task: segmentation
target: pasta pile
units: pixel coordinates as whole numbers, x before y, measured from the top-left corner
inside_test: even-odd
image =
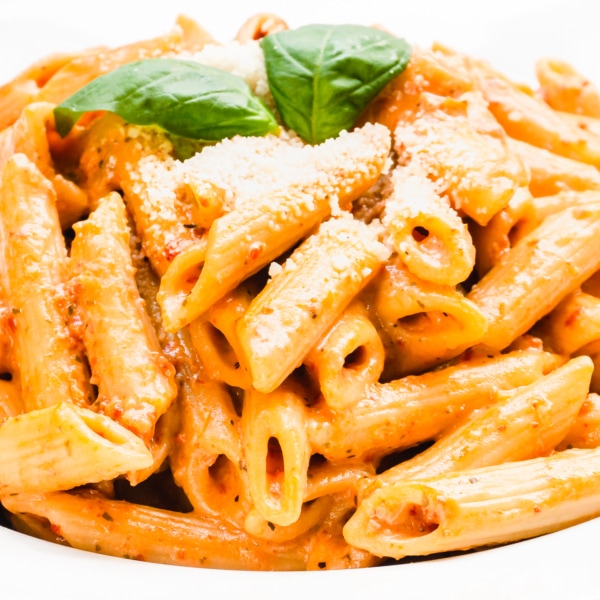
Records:
[[[54,108],[94,78],[132,61],[153,57],[208,56],[225,48],[192,19],[181,16],[167,35],[121,47],[48,57],[0,88],[0,345],[0,500],[8,523],[19,531],[88,551],[155,562],[226,569],[308,570],[368,567],[399,559],[495,545],[552,532],[600,514],[600,94],[576,69],[554,58],[537,62],[538,89],[518,85],[483,62],[440,45],[413,49],[408,66],[372,100],[354,127],[319,144],[308,144],[286,127],[264,136],[235,136],[178,154],[179,140],[154,127],[133,124],[108,111],[89,111],[64,138],[56,132]],[[258,40],[289,27],[279,16],[259,14],[245,22],[230,47],[255,56]],[[267,104],[272,100],[252,68],[248,79]]]

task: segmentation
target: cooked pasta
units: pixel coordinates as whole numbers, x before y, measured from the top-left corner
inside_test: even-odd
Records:
[[[220,43],[193,18],[181,15],[167,34],[115,48],[90,49],[40,60],[0,89],[0,510],[14,529],[83,550],[162,563],[221,569],[298,570],[365,568],[396,560],[497,545],[551,532],[600,515],[600,95],[577,67],[549,56],[536,63],[537,89],[518,84],[483,61],[438,44],[421,49],[375,26],[309,26],[312,41],[326,31],[349,55],[324,74],[335,93],[325,97],[304,81],[320,59],[306,44],[304,28],[292,29],[278,14],[262,13],[247,18],[232,41]],[[389,51],[385,56],[363,49],[369,69],[352,65],[361,43],[374,39]]]

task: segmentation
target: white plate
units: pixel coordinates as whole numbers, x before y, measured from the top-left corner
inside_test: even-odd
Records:
[[[423,0],[411,2],[370,0],[334,2],[322,0],[281,1],[223,0],[203,3],[196,0],[169,0],[163,4],[126,0],[102,0],[99,4],[70,0],[21,0],[17,3],[0,0],[0,85],[43,55],[52,52],[76,50],[100,44],[113,45],[155,36],[168,31],[180,12],[199,20],[219,41],[232,38],[246,18],[257,12],[275,12],[293,27],[312,22],[381,24],[413,43],[426,44],[435,40],[488,61],[515,80],[534,84],[534,63],[541,55],[564,59],[600,85],[600,44],[595,17],[596,0],[506,0],[491,4],[482,0]],[[411,600],[496,599],[542,600],[563,599],[600,599],[600,560],[594,549],[600,536],[600,519],[558,533],[504,547],[452,558],[356,571],[303,573],[265,573],[229,572],[149,564],[96,555],[49,544],[0,528],[0,596],[12,600],[35,598],[73,598],[98,599],[187,597],[212,598],[240,596],[251,599],[360,598],[406,598]]]

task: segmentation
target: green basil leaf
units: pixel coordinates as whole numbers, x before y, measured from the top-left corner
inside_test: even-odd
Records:
[[[260,40],[264,55],[269,86],[284,124],[295,132],[307,142],[315,144],[336,136],[343,130],[353,127],[359,115],[389,81],[404,70],[410,58],[411,49],[407,42],[384,31],[361,25],[321,25],[315,24],[271,34]]]
[[[191,61],[165,58],[143,60],[127,64],[97,78],[71,96],[54,109],[56,128],[59,134],[64,137],[83,114],[90,111],[109,111],[117,114],[130,123],[138,125],[155,125],[174,135],[204,141],[216,141],[236,135],[261,136],[278,130],[278,124],[274,116],[259,98],[255,96],[243,79],[226,71]]]

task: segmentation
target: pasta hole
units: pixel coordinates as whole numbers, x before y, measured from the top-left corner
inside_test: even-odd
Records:
[[[398,513],[394,515],[393,524],[390,523],[391,527],[395,534],[401,537],[412,538],[425,536],[435,531],[439,526],[439,522],[430,511],[427,511],[421,504],[408,502],[401,506]]]
[[[188,294],[192,291],[200,276],[202,270],[203,264],[197,264],[190,267],[183,271],[178,279],[181,289],[184,293]]]
[[[429,231],[425,227],[419,226],[415,226],[412,231],[412,237],[417,243],[421,243],[429,237]]]
[[[278,439],[274,437],[271,437],[268,442],[268,449],[266,465],[267,473],[271,476],[277,476],[283,474],[284,468],[284,461],[282,449]]]
[[[439,311],[428,311],[426,312],[420,312],[405,316],[397,320],[397,324],[408,331],[415,333],[440,327],[444,321],[452,318],[445,312]]]
[[[386,455],[380,460],[375,473],[380,474],[397,465],[416,456],[428,448],[433,444],[433,441],[427,441]]]
[[[13,377],[12,373],[11,373],[7,371],[0,373],[0,380],[8,382],[12,381]]]
[[[345,357],[344,365],[343,368],[353,370],[351,369],[357,370],[363,367],[363,366],[368,360],[367,352],[364,346],[360,346]]]
[[[322,454],[318,453],[313,453],[310,458],[309,469],[313,468],[311,469],[322,467],[329,463],[326,459]]]
[[[509,241],[510,246],[512,247],[527,233],[531,230],[531,223],[529,219],[523,218],[514,223],[510,229],[507,236]]]
[[[233,498],[239,494],[239,480],[237,472],[234,466],[230,460],[226,455],[222,454],[217,457],[215,461],[208,469],[208,473],[212,481],[213,488],[213,492],[221,496],[230,496]]]
[[[75,232],[73,228],[69,227],[63,231],[63,235],[67,252],[70,253],[70,249],[73,241],[75,237]]]
[[[233,386],[227,386],[227,390],[231,399],[233,408],[237,416],[240,417],[242,416],[244,397],[244,390],[241,388]]]
[[[207,323],[206,334],[211,344],[214,348],[217,354],[222,357],[225,357],[227,363],[231,364],[232,368],[235,368],[236,363],[239,366],[235,352],[232,347],[227,338],[222,331],[210,323]]]
[[[125,479],[117,479],[114,483],[114,487],[116,499],[161,509],[182,512],[189,512],[193,509],[183,490],[175,482],[170,469],[165,469],[151,475],[150,477],[136,485],[132,485]]]

